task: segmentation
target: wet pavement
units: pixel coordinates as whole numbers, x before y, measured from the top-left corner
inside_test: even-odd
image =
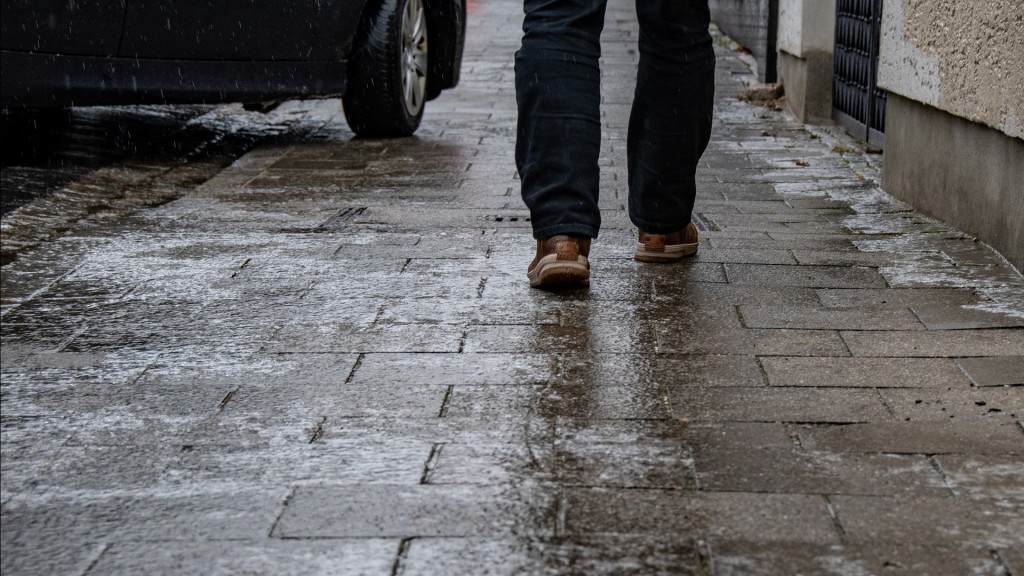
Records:
[[[516,2],[472,4],[463,84],[430,104],[417,137],[392,141],[354,140],[335,100],[288,104],[321,123],[300,138],[265,143],[165,204],[85,217],[2,268],[2,569],[5,574],[914,574],[1023,574],[1024,557],[1024,278],[989,248],[885,195],[878,187],[880,161],[837,130],[800,126],[783,112],[738,99],[753,78],[747,58],[720,47],[715,133],[698,175],[702,249],[695,259],[675,266],[643,265],[632,260],[633,232],[625,212],[625,138],[637,33],[629,3],[611,1],[604,40],[603,230],[593,249],[590,291],[551,293],[528,289],[525,269],[534,248],[513,165],[515,107],[511,73],[520,11]]]

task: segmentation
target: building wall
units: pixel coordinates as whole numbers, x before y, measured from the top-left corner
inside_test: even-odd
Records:
[[[964,1],[960,0],[884,0],[879,66],[879,85],[888,91],[966,119],[992,127],[1012,137],[1024,138],[1024,3],[1019,0]]]
[[[778,35],[778,74],[787,94],[787,104],[796,117],[802,122],[827,120],[831,116],[832,96],[832,78],[835,24],[835,2],[818,0],[779,0]]]
[[[879,85],[889,92],[886,118],[883,187],[888,192],[994,246],[1018,268],[1024,270],[1024,3],[1019,0],[884,0],[879,65]]]
[[[923,212],[978,237],[995,248],[1019,270],[1024,271],[1024,140],[1008,136],[997,130],[891,93],[887,105],[886,141],[882,188]]]
[[[774,82],[776,78],[775,59],[774,32],[770,28],[776,16],[771,12],[777,0],[709,0],[712,20],[729,36],[751,51],[758,64],[758,77],[763,82]]]

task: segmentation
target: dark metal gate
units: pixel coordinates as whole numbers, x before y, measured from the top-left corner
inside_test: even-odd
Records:
[[[833,87],[833,118],[856,136],[873,145],[884,147],[885,104],[887,94],[877,87],[878,54],[882,6],[882,0],[837,0]]]

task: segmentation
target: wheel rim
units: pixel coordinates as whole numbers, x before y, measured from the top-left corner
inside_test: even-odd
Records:
[[[427,72],[427,41],[426,18],[422,0],[408,0],[403,11],[402,24],[402,85],[404,104],[410,116],[418,116],[423,107],[426,90]]]

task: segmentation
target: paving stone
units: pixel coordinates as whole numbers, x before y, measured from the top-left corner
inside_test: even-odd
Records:
[[[1019,506],[1024,500],[1024,465],[1019,458],[1011,456],[948,455],[937,456],[938,464],[949,483],[958,496],[978,500],[987,500]]]
[[[710,445],[695,448],[693,463],[701,490],[732,492],[881,495],[905,496],[926,495],[940,497],[952,497],[941,476],[924,456],[912,455],[840,454],[780,448],[754,449],[741,446],[725,447]]]
[[[1024,390],[1016,387],[1008,387],[968,388],[958,387],[951,389],[932,388],[928,389],[889,389],[879,391],[886,404],[896,417],[907,421],[926,420],[1000,420],[1007,419],[1011,421],[1024,417]]]
[[[794,249],[792,255],[799,265],[814,265],[837,266],[877,267],[888,264],[895,256],[884,252],[861,252],[839,251],[804,250]]]
[[[473,538],[420,538],[413,540],[401,565],[401,573],[405,575],[452,574],[487,574],[495,576],[521,574],[547,575],[570,574],[607,575],[637,573],[656,575],[673,575],[702,574],[702,561],[697,544],[685,538],[656,537],[620,535],[589,535],[551,538],[515,538],[495,539]]]
[[[541,391],[538,401],[538,413],[542,415],[548,414],[571,413],[581,418],[594,419],[666,419],[671,416],[666,402],[667,392],[663,385],[647,383],[627,386],[618,385],[594,386],[584,379],[580,381],[560,382]]]
[[[1024,437],[1018,425],[1004,421],[967,420],[953,423],[948,421],[884,422],[862,423],[838,426],[798,427],[794,429],[803,446],[811,450],[835,452],[849,452],[915,454],[1024,455]]]
[[[1017,510],[982,503],[951,498],[936,498],[924,497],[903,499],[888,497],[858,496],[837,496],[829,498],[849,542],[860,544],[880,542],[899,542],[927,545],[954,537],[961,546],[999,548],[1012,548],[1024,545],[1024,520]]]
[[[522,324],[526,325],[541,324],[558,324],[560,315],[558,307],[528,300],[508,299],[503,300],[489,299],[485,302],[474,299],[457,300],[439,299],[433,302],[402,299],[397,301],[391,300],[382,305],[379,317],[374,319],[380,323],[415,324]],[[481,296],[493,278],[486,277],[481,280],[480,290]],[[516,277],[513,282],[521,282],[522,278]],[[510,282],[505,277],[502,282]]]
[[[346,325],[292,324],[282,327],[265,346],[264,351],[270,353],[367,353],[458,352],[463,333],[460,328],[451,326],[418,324],[401,324],[363,329]]]
[[[742,304],[763,307],[782,306],[816,306],[821,304],[812,288],[779,287],[764,287],[734,284],[715,285],[698,283],[684,285],[666,281],[656,283],[654,296],[657,302],[668,304],[682,304],[691,309],[699,311],[714,307],[734,306]]]
[[[565,529],[567,535],[600,534],[680,534],[709,533],[729,538],[765,540],[774,542],[837,543],[838,538],[822,497],[787,494],[755,494],[751,493],[665,490],[636,490],[577,488],[565,490]]]
[[[871,308],[895,308],[900,309],[936,303],[951,305],[973,304],[981,299],[974,289],[949,288],[881,289],[839,289],[821,289],[816,292],[825,307],[848,308],[866,307]]]
[[[84,499],[72,492],[43,498],[23,497],[9,501],[4,507],[5,522],[19,527],[20,538],[46,542],[56,540],[79,542],[110,540],[149,540],[158,539],[241,540],[265,537],[273,525],[288,491],[282,488],[233,489],[220,491],[215,486],[206,489],[141,491],[137,496],[115,490],[100,490],[89,492]]]
[[[817,234],[799,234],[772,232],[771,235],[761,233],[758,238],[736,238],[711,236],[711,246],[717,249],[751,249],[756,248],[760,250],[795,250],[799,249],[816,250],[826,250],[832,252],[848,252],[852,254],[860,254],[847,235],[839,236]]]
[[[992,357],[962,358],[956,361],[961,369],[968,375],[975,386],[989,386],[1020,385],[1024,384],[1024,356],[996,356]]]
[[[373,538],[446,536],[453,537],[509,535],[524,530],[537,535],[550,534],[554,528],[554,499],[543,493],[532,492],[533,488],[522,486],[516,489],[493,486],[437,485],[331,485],[300,487],[295,490],[276,525],[272,536],[280,538],[344,538],[348,537]]]
[[[966,387],[969,381],[953,360],[944,358],[901,358],[897,359],[879,358],[832,357],[768,357],[760,359],[770,385],[786,387],[801,386],[826,387],[913,388]]]
[[[420,354],[416,353],[402,354],[383,353],[379,354],[365,354],[352,374],[350,383],[354,385],[382,385],[392,381],[420,385],[496,385],[500,386],[546,384],[555,379],[558,369],[558,360],[553,354]],[[487,369],[494,364],[502,364],[506,369],[499,371]]]
[[[628,218],[626,144],[636,62],[636,20],[633,5],[611,2],[602,45],[602,232],[593,249],[591,289],[556,292],[529,289],[524,272],[535,248],[514,165],[516,105],[511,55],[519,47],[521,4],[474,4],[460,86],[431,102],[415,139],[353,139],[337,100],[284,102],[289,126],[244,136],[253,150],[221,170],[178,170],[154,186],[177,186],[186,196],[129,214],[99,212],[2,268],[1,496],[3,573],[233,573],[506,574],[915,573],[1020,573],[1020,469],[1024,432],[1018,405],[1022,277],[991,251],[880,190],[880,157],[865,154],[840,130],[807,129],[787,113],[737,100],[755,75],[746,61],[719,46],[714,133],[697,175],[702,251],[678,266],[656,266],[634,262],[635,230]],[[200,119],[234,128],[257,117],[232,106],[212,109]],[[136,171],[116,166],[103,173],[123,185],[138,173],[148,178],[167,168],[147,159]]]
[[[842,337],[853,356],[902,357],[957,357],[1018,355],[1024,348],[1024,329],[1009,329],[992,331],[980,330],[940,331],[900,331],[896,332],[876,331],[842,332]]]
[[[681,331],[673,327],[657,326],[657,352],[679,354],[731,354],[769,356],[790,356],[795,355],[818,356],[849,356],[849,351],[836,331],[826,330],[750,329],[723,329],[716,326],[703,326],[690,331]]]
[[[86,539],[80,542],[68,542],[67,539],[56,537],[49,540],[41,539],[10,532],[5,529],[1,544],[3,551],[0,555],[0,570],[7,574],[85,574],[104,551],[108,544],[92,539]]]
[[[577,361],[567,357],[562,364],[563,377],[570,382],[580,382],[590,386],[624,385],[637,388],[645,384],[720,386],[759,386],[764,384],[756,359],[752,356],[724,355],[680,355],[660,354],[650,355],[628,354],[613,354],[591,359]]]
[[[333,539],[329,541],[259,539],[242,541],[222,542],[212,541],[156,542],[115,542],[108,546],[89,571],[96,574],[129,575],[156,571],[161,573],[226,575],[233,574],[261,574],[298,575],[335,573],[341,569],[347,574],[374,575],[390,575],[401,543],[399,539]]]
[[[703,388],[688,386],[674,386],[669,388],[668,400],[673,416],[699,422],[731,421],[780,422],[830,422],[837,423],[886,421],[891,418],[875,391],[868,390],[824,388]]]
[[[192,446],[186,451],[180,451],[176,462],[166,466],[161,475],[161,482],[186,487],[192,485],[221,485],[241,488],[263,486],[285,486],[326,482],[359,484],[371,482],[415,485],[420,481],[433,445],[427,440],[403,439],[399,441],[383,441],[372,439],[320,439],[313,442],[279,444],[271,446]]]
[[[1020,573],[1024,566],[1024,554],[1019,547],[1010,547],[1012,548],[999,549],[997,552],[998,557],[1002,560],[1006,568],[1006,572],[1012,575]]]
[[[745,326],[751,328],[778,328],[836,330],[857,330],[861,329],[884,330],[922,330],[926,328],[909,309],[887,309],[875,310],[862,308],[856,309],[828,309],[786,306],[770,308],[740,305],[739,310]]]
[[[999,575],[1005,574],[990,551],[983,547],[972,548],[951,546],[947,547],[884,543],[833,545],[784,544],[734,541],[712,538],[709,544],[713,574],[720,576],[770,576],[780,574],[987,574]]]
[[[746,284],[796,286],[819,288],[874,288],[886,286],[885,281],[874,269],[861,267],[825,266],[775,266],[732,264],[726,264],[726,270],[730,283]]]
[[[534,326],[511,325],[475,326],[467,328],[463,351],[467,353],[547,353],[554,349],[578,348],[594,353],[656,352],[656,343],[653,328],[648,328],[604,323],[599,325],[567,326],[540,325]]]
[[[788,250],[766,250],[719,248],[701,248],[696,257],[699,262],[762,264],[786,265],[797,263]]]
[[[432,461],[421,470],[423,483],[435,485],[452,484],[465,484],[492,485],[512,481],[523,476],[527,469],[537,465],[536,457],[531,447],[515,443],[496,443],[480,444],[443,443],[435,445]]]
[[[1024,326],[1024,314],[1016,315],[960,306],[951,306],[947,304],[938,304],[928,305],[913,306],[913,312],[929,330],[941,330],[964,329],[1020,327]]]

